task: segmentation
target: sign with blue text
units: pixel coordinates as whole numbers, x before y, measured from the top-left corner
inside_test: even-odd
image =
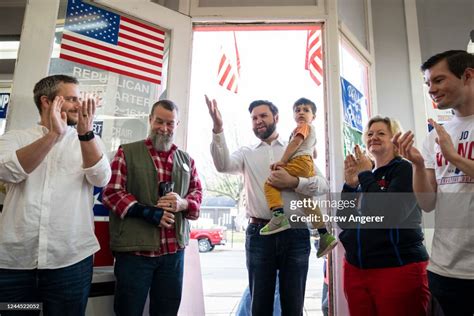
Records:
[[[94,134],[99,135],[97,136],[102,137],[103,125],[103,121],[94,121],[93,124],[93,130]]]
[[[2,119],[6,118],[7,108],[9,103],[10,97],[10,93],[0,93],[0,119]]]
[[[344,120],[348,125],[357,130],[362,132],[363,128],[362,117],[362,109],[366,99],[363,94],[348,81],[341,76],[341,83],[342,99],[344,114]]]

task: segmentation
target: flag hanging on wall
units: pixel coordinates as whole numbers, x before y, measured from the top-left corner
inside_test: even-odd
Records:
[[[69,0],[63,36],[61,42],[60,58],[150,82],[160,84],[162,77],[162,68],[165,34],[162,30],[130,18],[125,17],[91,5],[86,4],[79,0]]]
[[[225,45],[225,44],[221,46],[221,57],[219,63],[217,80],[219,85],[234,93],[238,93],[238,84],[240,76],[240,60],[236,38],[235,32],[233,32],[233,45]]]
[[[305,69],[309,71],[309,74],[312,79],[318,86],[322,83],[323,79],[322,51],[321,29],[315,30],[308,30],[307,33],[306,59],[305,64]]]

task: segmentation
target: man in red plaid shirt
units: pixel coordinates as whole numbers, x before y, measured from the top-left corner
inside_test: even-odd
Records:
[[[183,277],[184,249],[189,239],[189,227],[188,220],[198,219],[202,193],[201,184],[192,158],[173,143],[175,129],[178,124],[178,107],[170,100],[161,100],[154,104],[149,117],[150,131],[148,138],[134,143],[123,145],[119,148],[111,164],[112,176],[110,183],[103,190],[103,204],[110,209],[110,228],[111,248],[116,259],[114,270],[116,278],[116,286],[114,308],[116,315],[142,315],[148,291],[150,295],[150,315],[176,315],[180,305]]]

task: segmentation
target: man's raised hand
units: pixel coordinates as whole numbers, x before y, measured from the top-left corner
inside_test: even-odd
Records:
[[[215,134],[220,133],[223,131],[223,122],[221,114],[217,106],[217,103],[215,99],[210,100],[206,94],[205,96],[205,100],[208,107],[209,113],[213,121],[213,131]]]
[[[440,146],[441,151],[443,155],[448,161],[452,161],[453,158],[458,154],[450,136],[443,126],[434,121],[433,119],[428,119],[429,123],[433,126],[437,134],[437,138],[435,139],[436,143]]]
[[[48,110],[50,122],[50,131],[57,134],[58,136],[62,135],[66,132],[67,128],[67,115],[63,110],[62,112],[62,107],[65,101],[62,96],[56,96],[53,101],[53,103],[49,106]]]
[[[77,131],[79,135],[83,135],[88,132],[93,130],[93,122],[95,114],[97,101],[95,97],[86,96],[82,99],[81,104],[77,107],[78,112],[78,116]]]
[[[400,155],[410,161],[416,166],[424,166],[424,159],[422,155],[418,149],[414,145],[414,135],[410,130],[402,135],[399,131],[392,139],[393,144],[397,147]]]

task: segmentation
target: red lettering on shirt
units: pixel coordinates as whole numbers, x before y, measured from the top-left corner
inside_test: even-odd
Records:
[[[466,157],[466,152],[468,148],[469,143],[459,143],[458,146],[458,154],[463,157]]]
[[[437,152],[436,154],[436,158],[437,166],[440,167],[443,165],[443,158],[444,158],[441,152]]]
[[[471,141],[469,147],[468,155],[467,158],[471,160],[474,160],[474,141]]]

